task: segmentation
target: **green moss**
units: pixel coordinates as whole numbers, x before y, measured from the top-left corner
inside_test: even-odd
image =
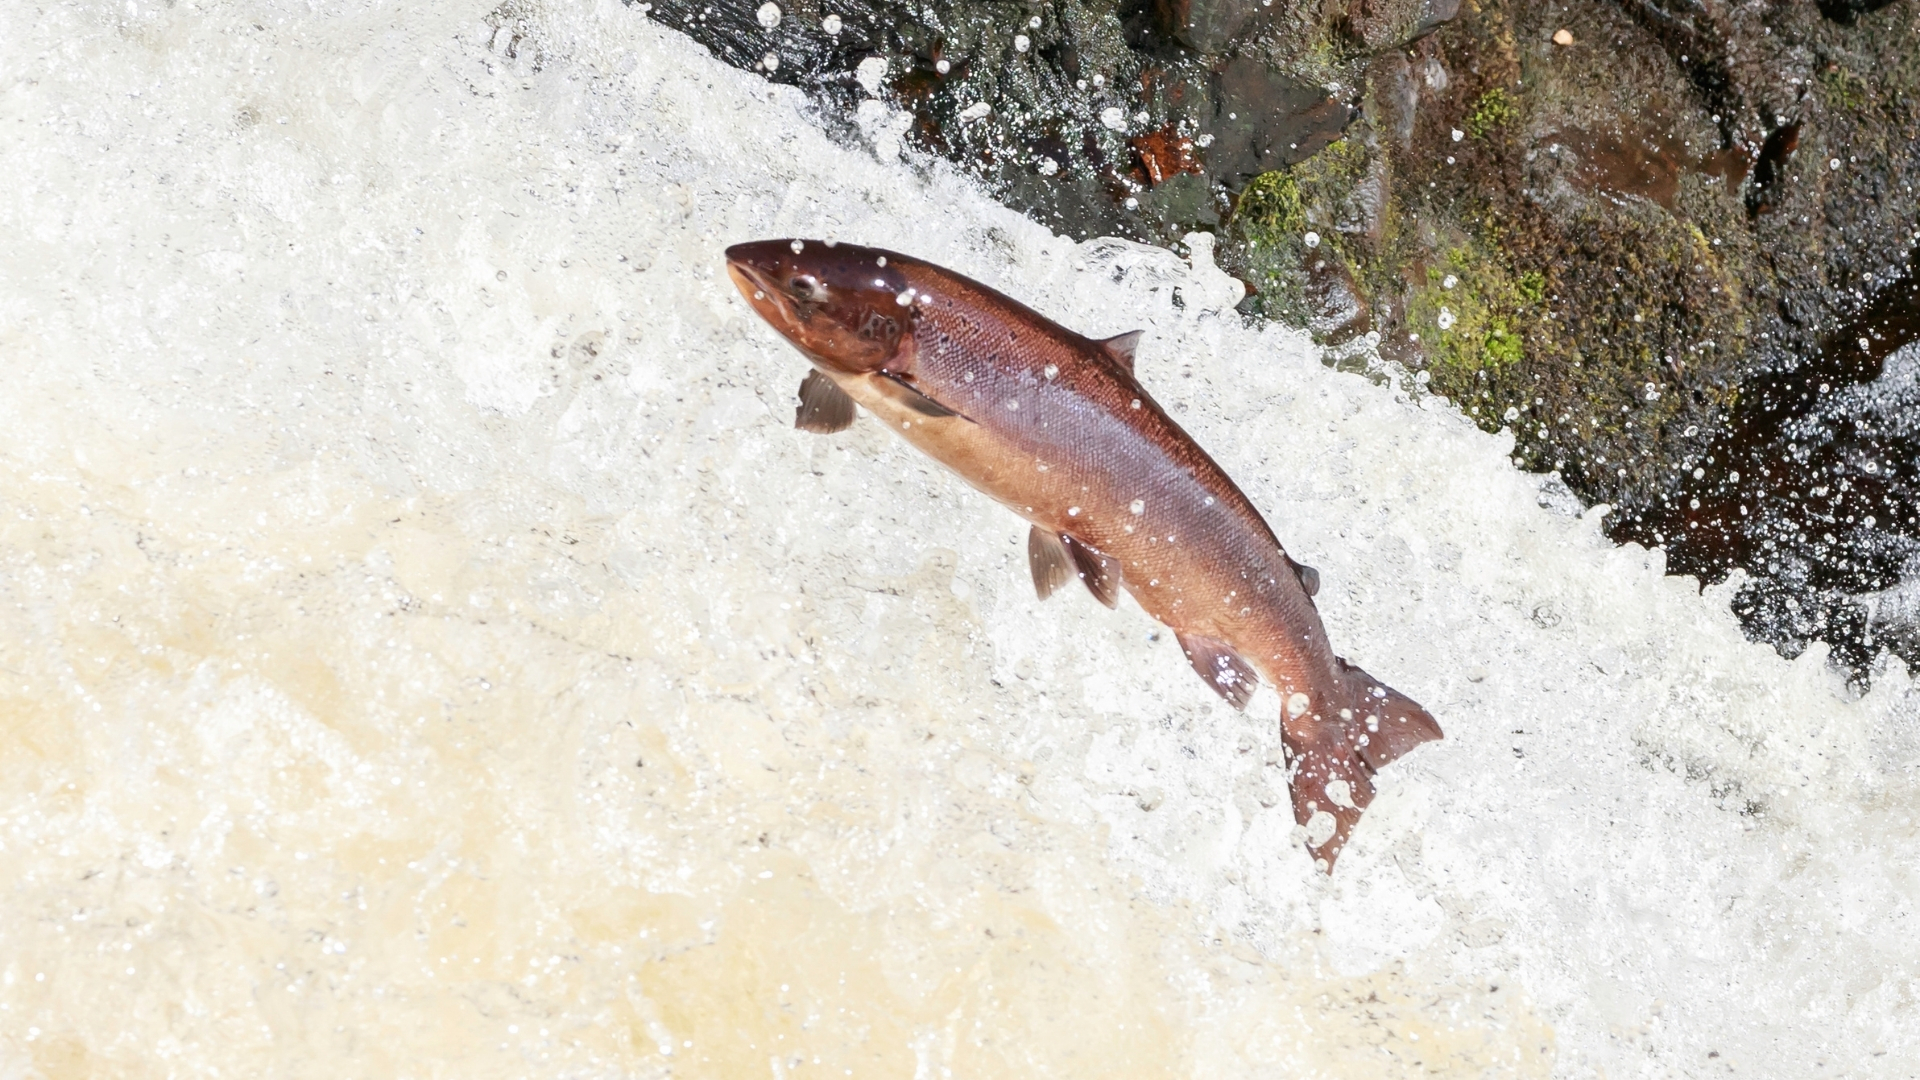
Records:
[[[1510,123],[1518,117],[1518,110],[1511,96],[1502,87],[1494,87],[1481,95],[1470,108],[1465,122],[1468,133],[1477,139],[1484,138],[1491,132]]]
[[[1529,303],[1538,304],[1545,299],[1546,280],[1544,275],[1537,271],[1522,272],[1516,279],[1516,287],[1521,296]]]
[[[1503,317],[1489,318],[1487,335],[1483,346],[1489,363],[1498,366],[1505,366],[1517,363],[1522,359],[1523,350],[1520,336],[1514,331],[1510,320]]]
[[[1298,237],[1306,228],[1305,208],[1298,185],[1290,174],[1282,169],[1260,174],[1243,189],[1234,212],[1233,224],[1248,240],[1271,245],[1286,237]]]
[[[1864,81],[1845,68],[1832,64],[1817,76],[1822,90],[1821,98],[1829,106],[1856,112],[1867,104],[1868,89]]]
[[[1457,397],[1476,389],[1480,372],[1505,368],[1519,363],[1527,353],[1520,327],[1522,313],[1544,296],[1545,280],[1538,272],[1514,274],[1499,257],[1472,243],[1447,251],[1443,265],[1428,267],[1425,282],[1412,293],[1407,310],[1408,320],[1426,344],[1436,390]]]

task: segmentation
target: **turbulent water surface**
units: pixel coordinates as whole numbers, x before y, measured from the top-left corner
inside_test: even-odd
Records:
[[[1920,1054],[1920,940],[1911,923],[1920,697],[1899,665],[1856,700],[1815,647],[1791,663],[1743,639],[1727,604],[1737,579],[1701,595],[1643,548],[1613,546],[1451,408],[1327,369],[1300,335],[1245,327],[1201,240],[1191,261],[1117,241],[1069,244],[952,179],[833,146],[794,93],[733,70],[616,2],[515,6],[531,34],[497,34],[486,3],[178,2],[12,6],[0,18],[5,250],[0,266],[0,1072],[7,1075],[912,1076],[1904,1076]],[[830,439],[790,428],[802,362],[745,309],[720,270],[726,243],[795,233],[903,247],[980,277],[1097,337],[1144,327],[1140,375],[1322,575],[1321,610],[1347,655],[1431,707],[1450,736],[1395,765],[1332,880],[1316,875],[1292,834],[1271,691],[1242,716],[1221,705],[1138,608],[1032,599],[1021,524],[866,420]]]

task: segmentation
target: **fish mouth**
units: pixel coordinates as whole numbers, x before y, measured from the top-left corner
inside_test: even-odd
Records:
[[[777,275],[774,267],[767,265],[765,261],[755,259],[750,249],[759,245],[736,245],[727,249],[726,256],[728,274],[742,294],[758,307],[777,306],[785,296],[774,284]]]
[[[759,315],[778,330],[790,337],[809,313],[777,284],[781,276],[780,256],[769,250],[775,245],[765,242],[729,246],[725,254],[729,276],[742,296]]]
[[[765,289],[777,276],[788,248],[787,241],[756,241],[728,246],[723,255],[738,280],[741,273],[749,275],[755,282],[757,287]]]

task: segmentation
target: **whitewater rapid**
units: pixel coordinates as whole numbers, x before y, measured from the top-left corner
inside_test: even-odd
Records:
[[[0,1074],[612,1076],[1907,1076],[1920,1056],[1920,938],[1913,923],[1920,693],[1897,662],[1857,701],[1815,648],[1792,663],[1742,638],[1721,588],[1663,577],[1660,553],[1619,546],[1448,405],[1327,368],[1301,333],[1244,325],[1203,238],[1190,258],[1112,240],[1076,245],[995,205],[947,171],[829,142],[794,91],[763,84],[618,3],[117,2],[0,12],[0,223]],[[1448,736],[1394,765],[1331,881],[1293,841],[1271,690],[1237,715],[1195,678],[1173,641],[1134,606],[1032,597],[1022,524],[867,420],[832,438],[790,427],[803,362],[742,305],[721,269],[727,243],[793,234],[906,249],[982,279],[1092,337],[1144,328],[1139,376],[1261,507],[1294,557],[1321,570],[1320,606],[1336,648],[1432,709]]]

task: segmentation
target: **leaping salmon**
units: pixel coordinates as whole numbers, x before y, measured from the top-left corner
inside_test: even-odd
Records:
[[[1216,463],[1158,406],[1132,373],[1138,331],[1098,342],[1078,335],[987,286],[910,256],[851,244],[782,239],[735,245],[725,252],[730,276],[755,311],[793,344],[815,367],[801,382],[796,427],[823,434],[853,423],[856,403],[920,449],[1031,523],[1028,553],[1034,588],[1043,599],[1077,576],[1101,603],[1114,607],[1121,588],[1175,633],[1193,668],[1224,699],[1243,710],[1262,676],[1279,690],[1292,808],[1318,866],[1329,871],[1374,792],[1375,772],[1442,731],[1425,709],[1334,654],[1313,600],[1319,575],[1290,559],[1258,511]]]

